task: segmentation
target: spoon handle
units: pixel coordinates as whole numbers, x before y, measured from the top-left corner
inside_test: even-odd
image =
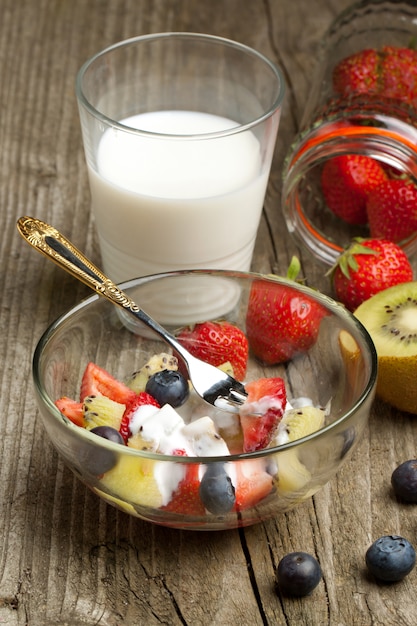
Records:
[[[88,286],[99,295],[104,296],[113,303],[128,311],[135,317],[159,335],[174,349],[184,362],[188,370],[190,361],[195,359],[177,340],[177,339],[155,320],[151,317],[122,291],[117,285],[97,268],[91,261],[54,227],[36,218],[25,216],[18,219],[17,228],[21,235],[29,244],[76,278]]]
[[[98,293],[106,297],[114,303],[137,314],[141,310],[136,304],[93,264],[67,239],[57,230],[48,224],[38,219],[25,216],[19,219],[17,224],[19,232],[28,243],[52,260],[58,265]]]
[[[114,283],[105,275],[80,251],[56,229],[38,219],[26,216],[19,218],[17,225],[18,231],[27,242],[73,276],[88,286],[99,295],[106,297],[110,301],[126,310],[159,335],[168,344],[174,349],[188,372],[196,392],[206,401],[213,405],[221,399],[227,403],[228,409],[236,412],[241,404],[245,401],[247,394],[242,383],[237,381],[221,370],[191,355],[172,334],[151,317],[132,300]]]

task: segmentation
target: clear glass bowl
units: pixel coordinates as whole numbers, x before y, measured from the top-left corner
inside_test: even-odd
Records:
[[[165,344],[151,336],[149,330],[105,299],[95,295],[78,304],[52,324],[40,339],[34,354],[33,371],[36,395],[43,423],[52,442],[68,467],[89,487],[107,502],[136,517],[170,527],[199,530],[222,530],[251,525],[286,511],[309,498],[331,479],[355,448],[366,425],[375,390],[377,363],[375,349],[365,329],[346,309],[320,293],[286,280],[247,273],[196,270],[145,277],[124,283],[121,287],[145,310],[174,332],[183,325],[211,319],[226,318],[244,330],[249,295],[254,280],[263,282],[267,290],[277,289],[277,284],[287,286],[291,297],[306,296],[321,303],[329,313],[322,319],[317,340],[311,348],[281,365],[265,366],[250,354],[246,382],[261,377],[280,376],[285,380],[288,398],[307,397],[315,404],[329,409],[325,424],[319,431],[290,443],[252,453],[236,454],[225,457],[199,457],[169,456],[134,449],[108,441],[74,424],[59,412],[53,402],[64,395],[78,400],[81,378],[87,362],[94,361],[122,381],[140,368],[152,355],[168,351]],[[190,464],[197,465],[199,477],[212,463],[222,463],[232,477],[244,474],[253,480],[253,497],[246,497],[244,505],[235,507],[226,514],[217,515],[206,511],[193,515],[167,511],[161,503],[160,490],[169,492],[172,477],[182,475]],[[206,414],[215,411],[227,437],[233,430],[234,414],[224,414],[205,404]],[[259,498],[258,479],[263,485],[269,480],[270,488]]]

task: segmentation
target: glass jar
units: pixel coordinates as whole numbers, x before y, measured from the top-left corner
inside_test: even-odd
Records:
[[[352,155],[362,155],[375,160],[387,178],[398,178],[413,182],[417,181],[417,51],[412,50],[417,43],[417,5],[416,1],[370,0],[357,3],[339,15],[330,27],[322,43],[320,59],[302,121],[300,132],[291,148],[284,165],[283,210],[289,231],[320,260],[331,265],[353,238],[374,236],[366,218],[359,223],[348,222],[329,208],[327,198],[323,192],[323,170],[330,159]],[[398,242],[410,257],[417,249],[417,227]],[[340,75],[340,61],[352,56],[351,68],[355,68],[346,81],[346,74]],[[362,64],[374,59],[374,70],[359,77],[358,58]],[[414,51],[408,53],[415,58],[415,64],[409,63],[406,49]],[[361,57],[352,57],[361,51]],[[342,182],[340,177],[335,184]]]

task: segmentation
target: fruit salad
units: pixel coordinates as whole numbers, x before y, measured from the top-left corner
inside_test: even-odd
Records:
[[[230,455],[254,452],[286,443],[307,435],[321,428],[325,420],[325,409],[315,406],[306,398],[288,399],[284,380],[279,377],[266,377],[244,383],[248,396],[238,413],[230,413],[206,405],[195,393],[190,382],[181,373],[177,359],[174,355],[163,352],[154,355],[138,370],[121,381],[94,362],[87,363],[82,377],[79,398],[60,397],[56,402],[57,409],[77,426],[122,446],[151,453],[149,457],[122,455],[112,463],[91,463],[92,471],[97,477],[99,488],[137,506],[151,506],[175,513],[199,516],[209,514],[220,515],[249,508],[268,496],[274,489],[288,494],[303,488],[310,478],[309,471],[300,461],[295,450],[281,452],[279,464],[259,458],[231,463],[224,460]],[[244,379],[248,356],[248,341],[243,331],[228,322],[208,322],[184,330],[178,337],[190,351],[235,376]],[[174,457],[211,458],[210,463],[178,463],[166,459],[167,455]],[[161,463],[156,460],[158,455],[165,455]]]

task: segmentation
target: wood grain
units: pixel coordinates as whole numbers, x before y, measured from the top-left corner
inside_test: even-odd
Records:
[[[31,361],[36,342],[49,323],[89,291],[23,244],[14,226],[18,217],[29,213],[55,225],[100,265],[99,250],[89,206],[90,200],[74,90],[75,72],[90,55],[115,41],[143,33],[173,30],[204,31],[236,39],[260,50],[283,67],[288,87],[272,172],[253,263],[255,271],[284,273],[292,253],[301,257],[309,284],[330,292],[324,270],[288,237],[280,209],[282,162],[299,125],[321,37],[335,14],[350,3],[344,0],[209,0],[18,0],[0,0],[0,62],[2,81],[0,92],[0,205],[2,209],[0,294],[0,384],[0,624],[15,626],[147,625],[210,626],[248,625],[414,626],[417,622],[415,597],[416,571],[398,586],[378,585],[363,572],[366,546],[383,533],[399,533],[416,542],[415,508],[396,503],[390,489],[390,473],[399,462],[415,455],[417,440],[416,419],[376,402],[361,447],[330,484],[305,504],[287,514],[245,530],[202,534],[167,530],[131,518],[98,500],[63,466],[46,437],[37,414],[31,380]],[[310,598],[290,600],[274,593],[274,570],[283,554],[300,548],[316,555],[323,569],[323,580]]]

